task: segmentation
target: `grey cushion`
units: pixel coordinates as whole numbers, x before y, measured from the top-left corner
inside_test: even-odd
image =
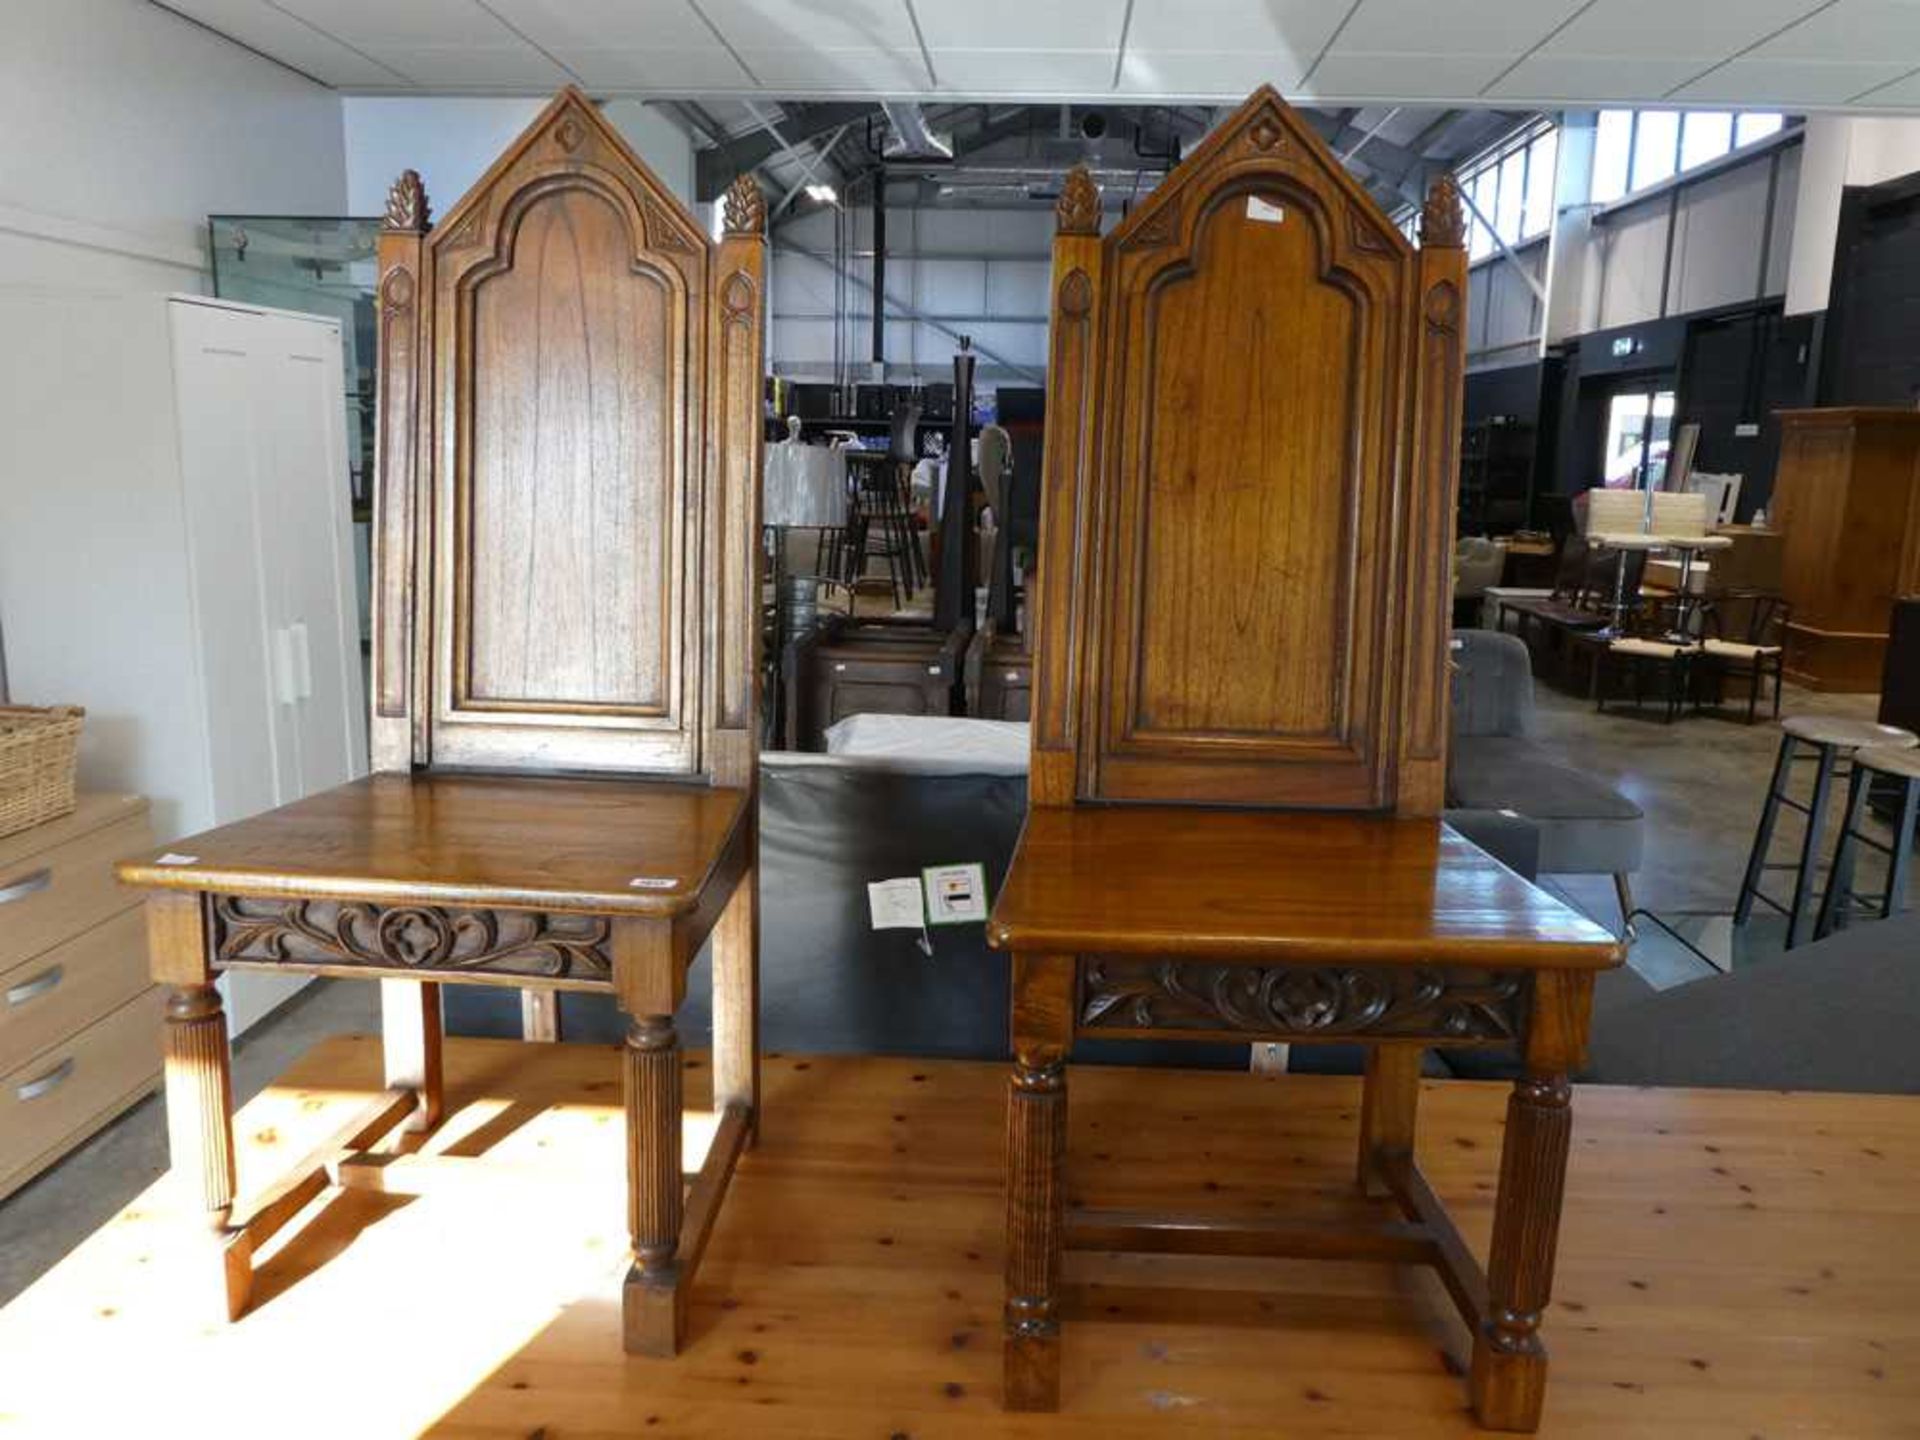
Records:
[[[1635,803],[1597,778],[1551,760],[1534,741],[1512,736],[1465,737],[1455,740],[1448,778],[1448,803],[1465,809],[1512,810],[1534,822],[1539,829],[1538,871],[1543,874],[1631,873],[1639,867],[1643,842],[1643,812]]]
[[[1858,923],[1835,936],[1723,976],[1703,979],[1619,1006],[1596,1018],[1590,1054],[1589,1078],[1608,1083],[1912,1094],[1920,1090],[1920,914]]]
[[[1534,726],[1534,697],[1530,655],[1524,643],[1515,636],[1492,630],[1464,629],[1455,632],[1451,692],[1451,722],[1454,736],[1520,736],[1532,733]]]

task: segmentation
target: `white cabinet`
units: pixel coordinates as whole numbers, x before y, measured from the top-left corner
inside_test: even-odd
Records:
[[[80,703],[90,712],[82,750],[83,785],[151,795],[160,837],[186,834],[257,813],[365,773],[366,740],[353,565],[338,321],[192,297],[45,297],[0,299],[0,324],[28,347],[43,332],[61,358],[46,403],[71,409],[76,386],[92,397],[85,445],[57,444],[0,470],[0,607],[12,694],[20,703]],[[236,1034],[297,988],[301,979],[236,972],[225,981]]]

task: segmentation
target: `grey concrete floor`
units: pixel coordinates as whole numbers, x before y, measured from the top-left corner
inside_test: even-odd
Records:
[[[1648,818],[1645,860],[1633,884],[1638,903],[1666,917],[1685,912],[1726,912],[1732,909],[1776,751],[1779,732],[1765,721],[1752,727],[1702,714],[1662,725],[1655,709],[1596,714],[1591,702],[1564,695],[1538,685],[1539,737],[1561,760],[1608,779],[1642,806]],[[0,1206],[0,1305],[8,1301],[163,1172],[166,1161],[164,1118],[158,1099],[149,1099]],[[341,1033],[373,1033],[378,1027],[378,987],[362,983],[318,980],[244,1038],[235,1052],[235,1101],[242,1104],[318,1040]],[[1645,926],[1632,963],[1661,987],[1711,974],[1679,948]],[[1612,928],[1620,917],[1608,877],[1543,877],[1551,889]],[[1782,713],[1828,713],[1867,718],[1875,711],[1875,697],[1818,695],[1788,688]],[[1784,814],[1778,842],[1783,856],[1799,843],[1799,818]],[[1878,873],[1867,867],[1861,878],[1868,889]]]

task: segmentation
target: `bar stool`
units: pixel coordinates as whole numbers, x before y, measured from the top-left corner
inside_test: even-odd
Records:
[[[1891,745],[1859,749],[1853,758],[1843,822],[1815,929],[1815,939],[1823,938],[1861,911],[1854,902],[1879,900],[1878,918],[1887,918],[1906,909],[1916,814],[1920,812],[1920,751],[1908,746]],[[1894,781],[1900,795],[1892,843],[1886,846],[1861,829],[1868,795],[1876,776]],[[1851,888],[1858,849],[1862,844],[1888,856],[1888,872],[1884,893],[1877,897],[1860,895]]]
[[[1905,730],[1868,721],[1828,716],[1792,716],[1780,722],[1782,740],[1734,914],[1734,925],[1745,925],[1757,899],[1788,917],[1787,950],[1806,939],[1807,912],[1834,771],[1839,758],[1867,747],[1911,748],[1920,743],[1920,738]],[[1779,807],[1785,805],[1806,815],[1806,833],[1799,860],[1792,863],[1769,863],[1767,859]],[[1792,763],[1799,758],[1812,758],[1816,766],[1813,794],[1805,805],[1785,793]],[[1791,907],[1782,905],[1759,888],[1765,871],[1794,869],[1796,878]],[[1812,755],[1803,757],[1795,753],[1801,744],[1812,747]]]

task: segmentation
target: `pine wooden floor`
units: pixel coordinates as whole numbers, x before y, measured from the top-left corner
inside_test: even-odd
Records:
[[[903,1060],[769,1059],[764,1144],[743,1162],[695,1295],[690,1350],[676,1363],[628,1360],[619,1353],[617,1292],[625,1264],[617,1057],[601,1048],[459,1041],[448,1046],[452,1117],[432,1147],[487,1155],[477,1174],[413,1200],[338,1191],[320,1199],[262,1271],[260,1307],[232,1328],[191,1319],[187,1298],[196,1283],[163,1181],[0,1315],[0,1432],[64,1437],[464,1435],[546,1440],[622,1435],[889,1437],[1214,1435],[1447,1436],[1470,1434],[1458,1372],[1467,1341],[1431,1279],[1374,1266],[1077,1257],[1061,1416],[1002,1418],[997,1407],[1002,1072],[996,1066]],[[1558,1294],[1545,1331],[1556,1358],[1543,1435],[1593,1437],[1920,1436],[1920,1100],[1588,1089],[1579,1092]],[[1080,1069],[1073,1072],[1073,1193],[1096,1202],[1246,1210],[1347,1205],[1356,1084],[1335,1079]],[[323,1044],[242,1113],[243,1185],[261,1182],[332,1130],[377,1081],[378,1046],[356,1038]],[[1476,1247],[1484,1244],[1504,1088],[1446,1081],[1423,1094],[1422,1162]],[[697,1056],[688,1103],[705,1092]]]

